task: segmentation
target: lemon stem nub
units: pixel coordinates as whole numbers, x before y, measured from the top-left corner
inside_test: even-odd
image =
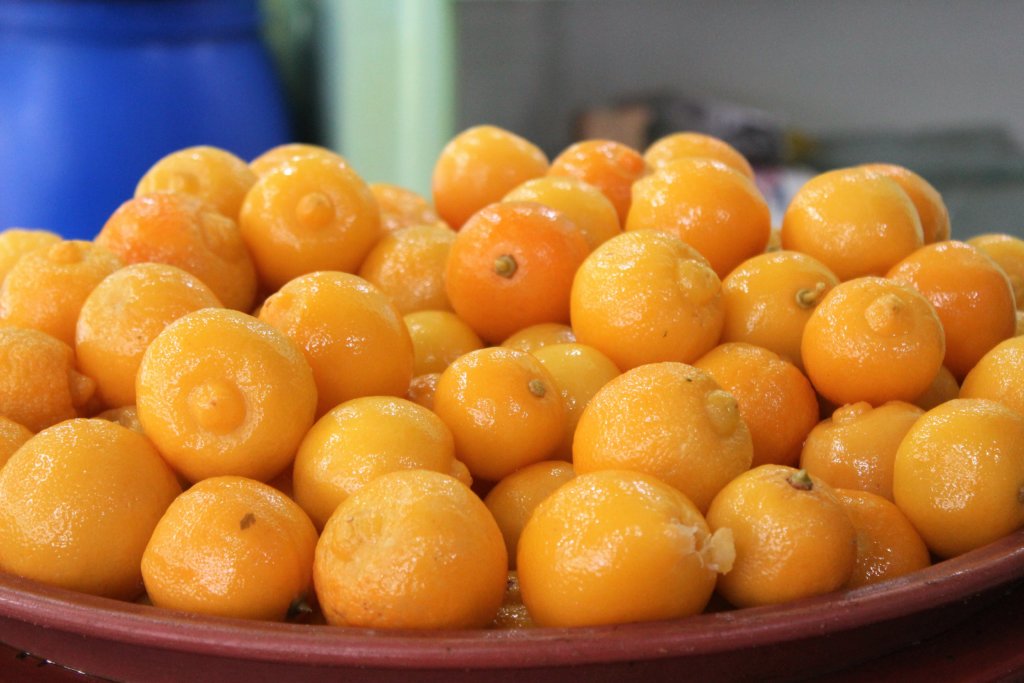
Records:
[[[543,381],[536,378],[529,381],[528,386],[529,391],[535,396],[539,398],[543,397],[546,393],[547,389]]]
[[[514,257],[508,254],[504,254],[496,258],[494,264],[495,273],[501,277],[506,278],[511,278],[515,273],[518,267],[518,265]]]
[[[799,469],[787,478],[787,482],[793,487],[799,490],[810,491],[813,487],[813,483],[809,475],[805,469]]]
[[[797,304],[803,308],[809,308],[815,305],[823,293],[827,286],[825,282],[819,281],[812,289],[806,288],[798,290],[795,296]]]

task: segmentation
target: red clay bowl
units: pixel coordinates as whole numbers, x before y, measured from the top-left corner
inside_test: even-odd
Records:
[[[314,681],[470,681],[552,680],[581,675],[589,680],[727,680],[818,675],[892,652],[950,629],[998,598],[1003,588],[1024,576],[1024,534],[1024,529],[992,544],[905,577],[877,585],[776,606],[716,612],[678,620],[577,629],[543,628],[515,631],[387,632],[335,627],[252,622],[179,613],[73,593],[10,576],[0,576],[0,642],[94,676],[123,681],[163,681],[204,680],[257,682],[291,680]]]

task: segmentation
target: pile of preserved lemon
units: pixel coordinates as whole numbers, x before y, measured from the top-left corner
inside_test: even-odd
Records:
[[[531,142],[495,126],[462,131],[439,153],[429,199],[395,185],[367,183],[345,159],[324,147],[291,143],[247,161],[214,147],[184,148],[156,161],[92,241],[68,240],[41,229],[8,228],[0,241],[0,570],[68,589],[206,614],[381,628],[495,628],[610,624],[691,616],[709,607],[771,604],[892,579],[991,542],[1024,525],[1024,344],[1016,305],[1024,303],[1024,241],[1005,233],[954,240],[941,194],[915,171],[889,163],[821,172],[799,189],[776,228],[748,160],[722,140],[691,132],[669,135],[641,151],[607,139],[578,141],[550,160]]]

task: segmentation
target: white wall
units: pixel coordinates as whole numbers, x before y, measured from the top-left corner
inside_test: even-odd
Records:
[[[1017,140],[1024,142],[1024,2],[891,1],[674,0],[465,0],[457,4],[460,64],[458,98],[461,123],[489,120],[532,134],[550,145],[566,141],[565,119],[580,108],[628,93],[668,88],[685,94],[713,96],[774,111],[796,127],[811,132],[883,127],[913,128],[1005,123]]]

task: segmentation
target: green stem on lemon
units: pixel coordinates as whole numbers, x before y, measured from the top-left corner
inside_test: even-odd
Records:
[[[809,475],[805,469],[799,469],[787,478],[787,483],[794,488],[801,490],[808,491],[813,488],[813,483]]]

